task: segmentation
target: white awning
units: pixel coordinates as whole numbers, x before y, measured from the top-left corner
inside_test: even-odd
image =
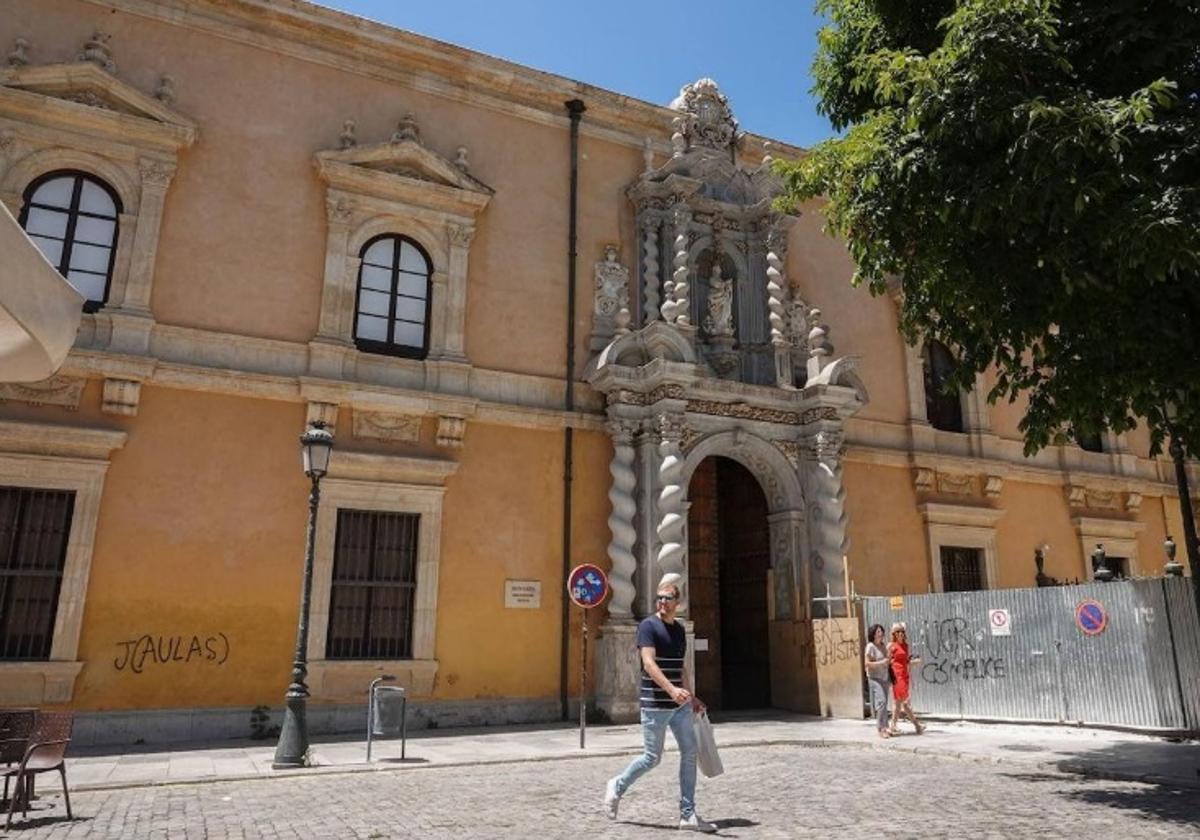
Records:
[[[74,342],[82,314],[83,298],[46,259],[21,228],[6,207],[0,202],[0,382],[31,382],[43,380],[53,375],[63,363]]]

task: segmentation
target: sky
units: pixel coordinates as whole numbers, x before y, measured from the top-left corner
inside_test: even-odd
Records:
[[[713,77],[727,96],[742,129],[806,147],[834,134],[826,119],[818,114],[811,94],[809,70],[821,21],[813,10],[814,0],[697,0],[693,2],[633,0],[444,0],[418,3],[413,0],[317,0],[319,4],[658,104],[667,105],[683,85],[704,76]]]

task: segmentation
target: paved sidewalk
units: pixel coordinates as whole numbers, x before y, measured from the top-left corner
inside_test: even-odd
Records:
[[[274,742],[231,742],[208,745],[182,745],[171,749],[143,748],[116,754],[111,747],[75,750],[68,756],[71,790],[118,788],[331,773],[405,771],[421,768],[567,759],[641,752],[641,734],[638,725],[588,727],[586,750],[580,750],[578,728],[564,724],[514,727],[420,731],[409,736],[405,761],[400,761],[400,741],[375,741],[372,764],[365,762],[365,740],[320,740],[311,747],[315,767],[301,770],[271,770]],[[1065,727],[932,722],[921,737],[906,726],[899,738],[879,739],[870,721],[830,720],[779,713],[728,719],[715,725],[717,743],[723,748],[774,745],[858,747],[873,750],[894,750],[1122,780],[1145,781],[1200,790],[1200,742],[1174,743],[1152,736]]]

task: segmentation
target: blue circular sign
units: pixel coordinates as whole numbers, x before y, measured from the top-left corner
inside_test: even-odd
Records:
[[[588,609],[600,605],[608,594],[608,581],[605,572],[593,564],[581,564],[571,571],[568,580],[568,595],[575,604],[583,608]]]
[[[1079,603],[1075,609],[1076,622],[1080,629],[1087,635],[1098,635],[1105,630],[1107,623],[1107,614],[1102,604],[1097,601],[1089,599]]]

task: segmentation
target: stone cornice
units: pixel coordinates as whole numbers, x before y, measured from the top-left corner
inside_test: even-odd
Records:
[[[562,102],[576,97],[585,101],[588,109],[581,132],[640,148],[644,137],[659,137],[658,150],[670,153],[666,141],[675,111],[658,105],[307,2],[296,0],[283,4],[267,0],[85,0],[95,5],[194,29],[368,77],[403,83],[417,90],[540,122],[566,126],[569,122]],[[764,136],[747,134],[742,144],[742,152],[756,163],[763,153]],[[773,156],[787,158],[805,155],[804,149],[771,139]]]
[[[8,454],[13,453],[57,457],[107,460],[113,451],[124,446],[128,434],[122,431],[73,426],[5,421],[0,421],[0,451]]]
[[[319,176],[331,186],[357,195],[372,196],[383,200],[455,215],[470,221],[487,206],[492,194],[491,189],[467,176],[459,174],[464,183],[436,183],[431,177],[445,178],[440,168],[428,170],[428,177],[415,177],[368,166],[358,159],[343,159],[334,156],[345,156],[347,152],[321,152],[314,157]],[[424,164],[426,158],[437,159],[430,153],[422,149],[426,154],[399,156],[393,160]],[[376,157],[367,160],[388,161],[394,158]],[[410,142],[404,146],[415,146]]]
[[[458,462],[446,459],[419,457],[409,457],[339,450],[331,460],[329,478],[337,480],[354,480],[370,482],[383,482],[426,485],[442,487],[446,479],[458,469]]]
[[[0,69],[0,115],[30,123],[77,131],[120,143],[138,145],[173,152],[190,146],[196,140],[197,128],[194,122],[89,62]],[[123,111],[71,101],[64,97],[76,92],[99,93],[127,110]]]
[[[923,503],[918,505],[918,510],[929,524],[991,528],[1005,515],[1005,510],[986,507],[937,503]]]

